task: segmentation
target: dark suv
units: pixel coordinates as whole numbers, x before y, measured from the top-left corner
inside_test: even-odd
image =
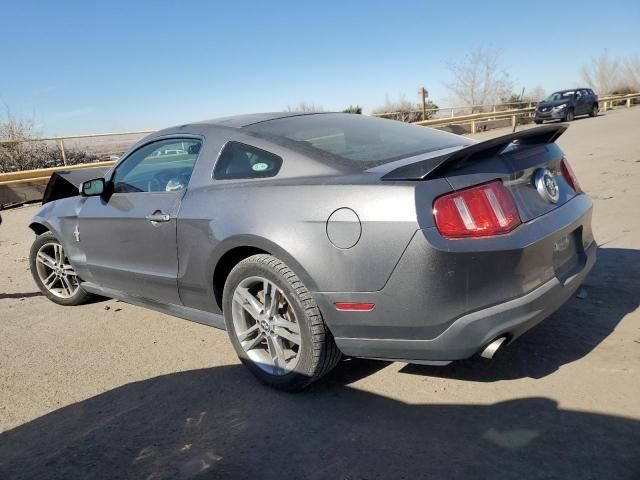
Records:
[[[544,121],[558,119],[562,121],[572,121],[576,115],[588,115],[594,117],[598,115],[598,97],[590,88],[579,88],[569,90],[555,92],[550,95],[544,100],[538,103],[536,107],[534,120],[536,124],[540,124]]]

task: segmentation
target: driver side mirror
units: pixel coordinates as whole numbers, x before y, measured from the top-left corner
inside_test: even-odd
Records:
[[[97,178],[82,183],[80,188],[80,192],[82,196],[95,196],[102,195],[105,190],[105,182],[104,178]]]

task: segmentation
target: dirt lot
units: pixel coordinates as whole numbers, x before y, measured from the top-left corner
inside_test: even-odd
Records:
[[[111,300],[75,308],[58,307],[39,295],[28,271],[27,255],[33,236],[26,226],[36,206],[4,212],[0,237],[0,478],[369,478],[499,478],[640,479],[640,159],[640,108],[610,112],[596,119],[577,119],[560,141],[582,185],[595,201],[594,230],[601,247],[598,263],[584,286],[585,298],[576,298],[491,361],[474,359],[444,367],[409,366],[398,363],[346,360],[321,384],[299,395],[282,394],[260,386],[239,364],[223,332]]]

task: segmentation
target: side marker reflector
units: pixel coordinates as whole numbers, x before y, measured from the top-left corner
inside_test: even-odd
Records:
[[[341,311],[353,311],[366,312],[374,310],[375,304],[373,303],[363,303],[341,302],[336,302],[335,304],[336,310]]]

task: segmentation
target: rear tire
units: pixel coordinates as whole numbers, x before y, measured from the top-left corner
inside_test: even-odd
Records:
[[[298,391],[316,381],[333,369],[341,358],[341,354],[323,320],[317,304],[305,286],[284,262],[271,255],[259,254],[250,257],[238,263],[230,273],[226,281],[223,294],[223,309],[227,331],[234,349],[242,362],[261,382],[278,389],[288,391]]]
[[[597,117],[598,115],[599,108],[597,103],[594,103],[591,110],[589,114],[590,117]]]
[[[95,297],[80,286],[81,280],[76,274],[67,257],[61,244],[52,232],[46,232],[36,237],[30,251],[30,269],[33,277],[42,294],[54,303],[65,306],[74,306],[86,303]]]

